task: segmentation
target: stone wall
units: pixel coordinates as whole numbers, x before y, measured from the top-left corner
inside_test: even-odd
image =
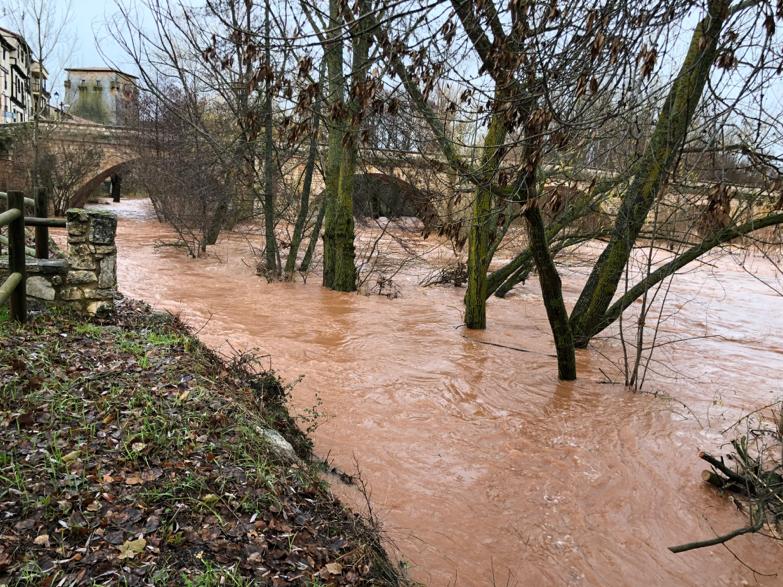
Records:
[[[70,306],[91,314],[112,308],[117,291],[116,274],[116,249],[115,240],[117,221],[113,214],[99,210],[71,209],[66,212],[68,243],[66,259],[37,259],[27,258],[27,271],[26,290],[28,297],[48,303]],[[8,258],[3,256],[0,260],[0,274],[8,274]]]
[[[61,300],[70,304],[79,306],[85,311],[93,314],[101,310],[112,308],[116,290],[116,250],[115,240],[117,221],[114,214],[97,210],[69,209],[66,214],[68,237],[68,251],[67,258],[70,268],[66,276],[65,285],[60,294]]]

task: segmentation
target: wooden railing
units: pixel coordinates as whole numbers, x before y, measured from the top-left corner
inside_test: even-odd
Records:
[[[38,189],[35,199],[27,198],[19,191],[0,192],[0,199],[7,201],[7,210],[0,214],[0,227],[8,226],[8,237],[0,237],[0,243],[8,245],[8,256],[9,274],[0,287],[0,306],[10,301],[10,318],[23,324],[27,318],[26,295],[26,256],[34,256],[40,259],[47,259],[49,255],[49,227],[66,227],[65,218],[47,218],[48,201],[46,190]],[[35,249],[25,247],[25,225],[35,226]],[[25,216],[25,208],[34,208],[36,216]]]
[[[23,324],[27,319],[26,296],[26,283],[25,238],[24,195],[20,192],[9,192],[7,195],[8,209],[0,215],[0,226],[8,226],[9,268],[9,275],[0,287],[0,306],[10,300],[10,318]]]

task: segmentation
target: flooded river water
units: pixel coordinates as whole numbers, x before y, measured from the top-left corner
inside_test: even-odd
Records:
[[[673,281],[661,336],[688,339],[660,347],[644,388],[659,395],[628,392],[611,360],[621,359],[620,345],[614,340],[597,341],[595,349],[578,352],[579,381],[558,383],[552,344],[538,288],[531,281],[507,299],[490,301],[488,331],[468,334],[460,326],[462,289],[416,286],[417,276],[398,276],[402,294],[398,299],[329,292],[313,277],[308,284],[270,284],[256,276],[249,241],[241,235],[225,235],[205,259],[187,259],[182,249],[154,246],[157,240],[174,238],[169,228],[156,221],[147,200],[130,200],[111,207],[120,216],[118,273],[121,292],[182,315],[206,343],[220,350],[257,348],[271,355],[273,367],[288,381],[304,376],[292,393],[297,411],[318,405],[323,419],[314,434],[317,452],[350,473],[359,467],[371,491],[374,509],[415,579],[429,585],[783,585],[783,549],[763,536],[743,536],[728,544],[740,560],[770,577],[755,575],[722,546],[676,555],[667,546],[711,537],[747,523],[727,501],[701,483],[699,449],[716,450],[728,439],[720,433],[742,414],[782,397],[783,298],[728,260],[701,267]],[[582,270],[563,271],[566,296],[573,302],[586,276]],[[758,261],[752,272],[757,276],[772,275],[771,268]]]

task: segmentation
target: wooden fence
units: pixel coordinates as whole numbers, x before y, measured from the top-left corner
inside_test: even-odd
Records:
[[[38,189],[35,199],[26,198],[23,192],[13,191],[6,193],[0,192],[0,199],[7,200],[7,210],[0,214],[0,227],[8,226],[8,236],[0,238],[0,244],[8,245],[8,256],[9,274],[0,287],[0,306],[10,300],[10,318],[20,323],[26,322],[27,316],[26,293],[26,256],[34,256],[40,259],[47,259],[49,255],[49,227],[66,227],[65,218],[48,218],[48,200],[46,190]],[[35,226],[35,249],[25,247],[25,225]],[[36,216],[25,216],[25,208],[33,208]]]

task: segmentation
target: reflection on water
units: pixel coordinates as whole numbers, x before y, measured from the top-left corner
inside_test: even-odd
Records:
[[[462,290],[444,287],[417,288],[414,279],[401,278],[403,296],[395,300],[325,291],[317,284],[269,284],[255,276],[248,241],[239,235],[226,235],[207,259],[187,259],[181,250],[154,247],[155,240],[174,238],[167,227],[156,222],[147,201],[127,201],[113,207],[119,216],[119,279],[122,292],[182,315],[213,348],[258,348],[272,355],[274,368],[289,380],[305,375],[294,391],[295,406],[302,411],[321,400],[326,419],[315,433],[317,450],[349,473],[358,465],[371,490],[374,507],[415,578],[430,585],[735,585],[755,581],[752,574],[722,546],[674,556],[665,547],[731,530],[745,521],[726,501],[700,483],[699,448],[716,450],[725,439],[718,432],[742,414],[781,396],[783,300],[726,261],[718,271],[704,267],[674,282],[667,308],[680,310],[664,324],[662,336],[693,339],[660,348],[646,388],[676,397],[674,402],[647,394],[633,394],[606,379],[622,379],[607,359],[621,356],[613,340],[598,341],[597,350],[579,352],[579,381],[558,383],[552,345],[538,290],[532,282],[507,300],[491,300],[488,331],[470,334],[459,328]],[[757,577],[758,584],[783,584],[781,547],[762,537],[748,535],[730,543],[736,555],[761,572],[780,572],[780,577]],[[578,272],[564,274],[565,293],[572,303],[585,276]],[[481,344],[481,340],[521,348],[527,352]]]

